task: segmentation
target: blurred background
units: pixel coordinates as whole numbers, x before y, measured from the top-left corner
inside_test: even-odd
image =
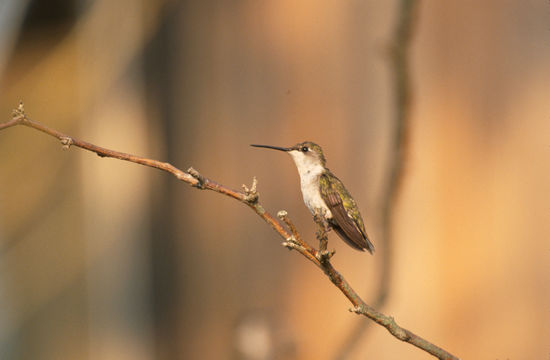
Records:
[[[332,262],[368,303],[375,301],[383,280],[389,293],[382,309],[405,327],[464,359],[546,359],[550,357],[550,65],[550,5],[545,1],[420,1],[416,10],[408,61],[411,103],[403,177],[392,213],[392,250],[388,261],[383,212],[390,175],[397,109],[394,67],[389,53],[401,10],[401,1],[343,1],[281,0],[259,1],[79,0],[0,0],[0,115],[6,122],[21,99],[30,118],[96,145],[167,161],[181,169],[193,166],[207,176],[235,189],[258,178],[260,199],[269,212],[286,209],[305,237],[313,241],[315,228],[301,197],[297,171],[288,155],[248,147],[252,143],[286,146],[308,139],[323,145],[330,169],[340,177],[357,200],[378,251],[373,256],[355,251],[331,234],[329,244],[337,253]],[[348,312],[349,302],[312,263],[280,246],[281,239],[243,204],[211,192],[200,192],[161,171],[98,156],[78,149],[63,151],[58,141],[29,128],[17,127],[0,131],[0,359],[332,359],[338,356],[352,328],[364,320]],[[374,325],[361,335],[358,345],[346,352],[349,359],[432,359],[427,354],[390,336],[385,329]],[[381,276],[386,260],[391,264],[391,276]]]

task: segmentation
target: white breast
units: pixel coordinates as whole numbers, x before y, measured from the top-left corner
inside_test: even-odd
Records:
[[[316,209],[323,209],[327,217],[331,219],[332,215],[321,195],[318,189],[319,187],[319,175],[315,180],[315,176],[306,176],[301,178],[302,195],[304,198],[304,202],[311,213],[314,214]]]
[[[316,209],[320,209],[324,210],[327,218],[332,218],[332,215],[325,202],[320,195],[320,192],[318,191],[319,183],[319,179],[320,173],[317,174],[313,173],[307,173],[301,176],[301,189],[304,201],[304,202],[312,214],[315,214]]]
[[[319,179],[324,170],[323,166],[313,161],[302,153],[298,151],[291,151],[290,154],[293,158],[297,166],[301,181],[301,189],[304,201],[306,205],[312,214],[315,214],[316,209],[321,209],[325,211],[327,218],[332,218],[332,215],[321,196],[319,190]]]

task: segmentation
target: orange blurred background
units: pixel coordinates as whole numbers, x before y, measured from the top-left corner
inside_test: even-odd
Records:
[[[21,99],[30,118],[96,145],[167,161],[184,170],[192,165],[204,175],[235,189],[258,178],[261,203],[270,212],[286,209],[305,237],[313,240],[315,227],[302,201],[297,172],[288,155],[249,148],[251,143],[287,146],[308,139],[323,145],[330,169],[342,179],[359,204],[374,244],[382,238],[381,215],[395,111],[389,48],[400,2],[364,1],[265,1],[57,0],[53,1],[5,0],[0,6],[0,113],[6,122]],[[347,311],[350,304],[317,268],[280,245],[281,239],[244,205],[216,194],[198,191],[159,171],[73,149],[64,152],[56,140],[29,128],[17,127],[0,131],[0,359],[333,359],[352,326],[361,319]],[[550,355],[550,133],[550,4],[540,1],[425,1],[420,2],[410,55],[412,110],[405,176],[393,222],[395,238],[389,299],[382,311],[395,317],[398,323],[464,359],[547,359]],[[376,297],[382,256],[355,252],[331,234],[329,245],[337,251],[332,263],[369,303]],[[350,359],[432,359],[428,354],[396,339],[375,324],[365,334]]]

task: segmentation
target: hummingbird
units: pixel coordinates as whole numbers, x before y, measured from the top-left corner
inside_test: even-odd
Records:
[[[367,236],[363,220],[356,203],[341,181],[326,167],[326,160],[321,147],[313,142],[306,141],[287,148],[275,146],[251,144],[255,147],[271,149],[287,152],[292,158],[298,170],[301,182],[301,187],[304,203],[313,215],[317,213],[321,214],[333,230],[349,245],[353,248],[362,251],[366,250],[373,254],[374,246]]]

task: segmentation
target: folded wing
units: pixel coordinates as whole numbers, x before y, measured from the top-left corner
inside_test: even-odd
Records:
[[[374,250],[374,246],[368,239],[361,216],[356,208],[355,203],[346,205],[339,193],[344,193],[349,199],[348,201],[353,202],[353,200],[341,182],[335,176],[321,175],[321,181],[324,182],[324,186],[321,186],[321,195],[332,214],[332,218],[329,222],[333,228],[338,234],[347,244],[356,249],[362,251],[367,250],[372,254]]]

